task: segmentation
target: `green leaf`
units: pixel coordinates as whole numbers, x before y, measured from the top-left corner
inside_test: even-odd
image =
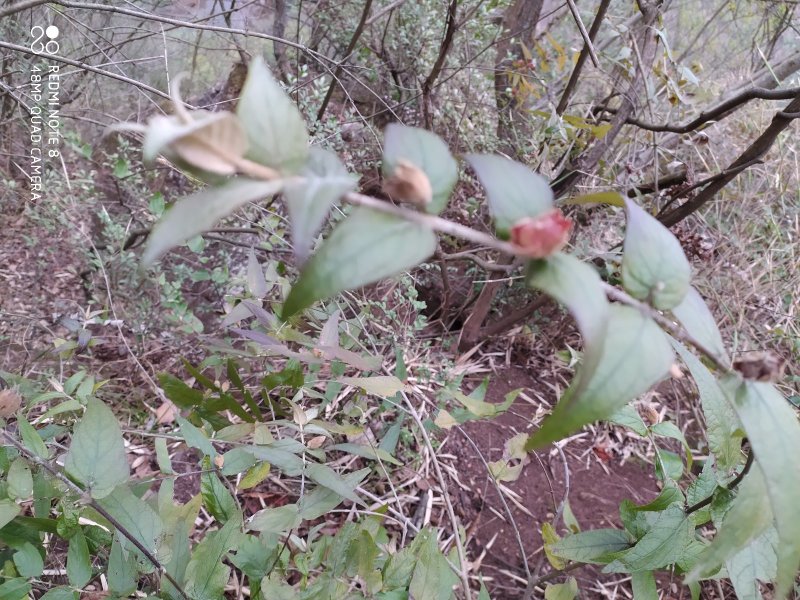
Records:
[[[247,134],[250,148],[245,156],[259,163],[289,173],[297,172],[305,162],[308,155],[308,135],[302,115],[280,85],[271,75],[262,58],[257,56],[249,65],[247,78],[238,103],[237,114]]]
[[[16,552],[13,556],[13,561],[20,576],[31,578],[39,578],[42,574],[44,567],[44,561],[39,551],[34,545],[29,542],[25,542],[18,547]]]
[[[213,227],[219,220],[228,215],[244,204],[271,196],[281,191],[283,184],[282,180],[267,181],[253,180],[242,177],[235,177],[218,186],[209,187],[178,200],[165,214],[151,232],[141,259],[144,267],[149,266],[170,249]]]
[[[650,318],[634,308],[618,305],[610,307],[607,332],[601,357],[595,369],[582,381],[583,373],[578,374],[578,383],[574,382],[561,398],[550,416],[546,418],[539,430],[529,438],[526,449],[531,450],[559,439],[594,421],[608,417],[631,400],[648,390],[668,373],[673,361],[673,354],[666,336]]]
[[[340,505],[343,500],[342,496],[326,487],[321,486],[306,494],[298,502],[299,513],[302,518],[308,520],[313,520],[318,518]],[[368,467],[355,472],[345,475],[344,479],[347,486],[353,489],[359,486],[371,471]]]
[[[92,568],[88,545],[82,530],[78,528],[78,531],[70,538],[67,555],[67,574],[70,585],[76,588],[82,588],[92,579]]]
[[[406,547],[389,557],[383,570],[383,581],[385,590],[392,590],[398,588],[405,590],[409,585],[417,560],[409,547]]]
[[[374,376],[370,377],[342,377],[337,380],[344,384],[360,388],[369,394],[385,398],[390,398],[399,392],[406,389],[404,383],[394,376]]]
[[[550,551],[554,555],[566,560],[588,563],[592,562],[601,563],[608,562],[607,555],[621,551],[631,546],[631,538],[624,530],[614,529],[594,529],[567,536],[549,545]]]
[[[106,574],[110,591],[122,597],[126,597],[133,593],[136,589],[137,583],[137,570],[135,556],[131,553],[126,553],[117,537],[121,534],[116,534],[113,539],[109,556],[107,570]]]
[[[30,597],[28,595],[32,588],[25,578],[14,578],[12,579],[7,579],[4,583],[0,584],[0,597],[4,600],[26,600]]]
[[[285,301],[282,311],[283,318],[287,318],[319,300],[331,297],[342,291],[359,287],[399,273],[415,266],[432,255],[436,246],[436,236],[432,231],[422,226],[391,215],[376,212],[366,208],[357,208],[336,228],[306,265]]]
[[[43,440],[34,427],[24,418],[20,417],[17,421],[20,435],[25,446],[37,456],[45,460],[49,459],[49,452]]]
[[[224,590],[229,578],[230,570],[223,560],[228,551],[237,546],[242,536],[239,519],[231,519],[219,530],[207,535],[194,550],[190,561],[186,569],[185,580],[185,590],[192,600],[218,600],[224,596]]]
[[[457,580],[457,576],[451,570],[447,561],[437,545],[436,535],[430,531],[421,531],[418,536],[425,536],[421,541],[409,589],[410,595],[416,600],[449,600],[452,596],[452,590]]]
[[[694,529],[690,520],[685,514],[682,506],[674,504],[658,514],[652,525],[645,535],[631,548],[616,555],[615,560],[605,568],[603,572],[627,572],[648,571],[664,567],[677,561],[682,555],[686,546],[692,540]]]
[[[714,455],[720,468],[725,471],[730,471],[741,462],[741,446],[743,433],[737,417],[714,376],[702,363],[698,358],[677,340],[671,339],[672,345],[688,368],[697,386],[706,423],[706,433],[710,450]]]
[[[64,586],[59,586],[51,589],[43,595],[41,596],[40,600],[79,600],[78,592]]]
[[[160,437],[156,437],[154,443],[158,467],[161,473],[165,475],[174,474],[174,469],[173,471],[166,438]]]
[[[339,158],[332,152],[313,146],[310,150],[309,161],[301,174],[304,178],[287,182],[283,194],[288,210],[291,227],[293,248],[295,254],[301,262],[306,260],[313,245],[314,240],[330,210],[344,194],[355,189],[358,179],[349,174]]]
[[[402,466],[401,462],[382,449],[363,444],[346,443],[332,445],[328,450],[335,450],[358,456],[372,460],[378,460],[392,464]]]
[[[776,548],[778,541],[778,535],[774,527],[770,527],[734,556],[726,561],[726,569],[737,596],[738,600],[762,600],[759,581],[768,582],[776,578],[776,565],[777,561]]]
[[[31,469],[26,460],[21,457],[19,457],[11,463],[7,476],[7,492],[10,498],[21,500],[27,500],[33,495],[33,481]]]
[[[288,476],[295,476],[300,474],[303,469],[303,462],[301,458],[290,452],[283,449],[266,445],[261,446],[247,446],[243,448],[258,459],[264,460],[285,472]]]
[[[522,164],[497,155],[482,155],[472,154],[465,157],[475,171],[481,183],[486,190],[488,203],[495,221],[495,227],[501,234],[510,230],[512,226],[522,218],[539,216],[553,209],[553,192],[545,179]]]
[[[573,600],[578,594],[578,585],[576,579],[573,577],[569,577],[565,583],[554,584],[550,584],[546,587],[544,595],[546,600]],[[640,600],[637,595],[637,600]]]
[[[115,487],[128,481],[130,473],[125,451],[122,433],[116,418],[109,408],[97,399],[91,398],[87,402],[87,408],[81,420],[75,428],[73,438],[65,462],[65,469],[68,475],[82,484],[91,494],[92,498],[99,499],[109,495]]]
[[[212,458],[216,457],[217,453],[211,442],[204,432],[182,417],[178,416],[176,420],[180,428],[184,440],[189,447],[198,449],[204,455]]]
[[[138,497],[126,486],[119,486],[109,495],[99,500],[99,504],[113,517],[151,553],[157,554],[157,545],[162,536],[163,525],[160,517],[148,504]],[[139,551],[131,545],[131,552],[139,552]]]
[[[797,507],[800,502],[800,424],[794,411],[783,397],[771,384],[740,380],[733,375],[720,382],[744,428],[754,452],[756,463],[761,467],[778,533],[776,597],[784,597],[791,586],[800,565],[800,521],[797,517]]]
[[[8,499],[0,499],[0,529],[13,520],[21,511],[21,507],[13,501]]]
[[[592,193],[578,196],[571,198],[564,202],[564,204],[571,205],[602,204],[606,204],[619,207],[624,207],[624,199],[618,192],[610,191]]]
[[[235,447],[222,455],[223,463],[221,470],[222,475],[227,476],[234,476],[247,470],[253,466],[256,462],[255,457],[245,449],[240,447]]]
[[[630,404],[627,404],[607,418],[608,421],[630,429],[642,437],[647,437],[648,429],[635,407]]]
[[[204,505],[211,515],[221,523],[225,523],[239,513],[239,508],[236,501],[213,469],[210,458],[204,457],[202,464],[204,471],[201,476],[201,494]]]
[[[632,581],[631,581],[633,596],[636,600],[659,600],[659,596],[654,575],[652,571],[637,571],[632,574]]]
[[[622,278],[625,289],[635,298],[649,302],[656,308],[662,310],[672,309],[680,304],[688,292],[691,278],[691,271],[689,263],[679,242],[671,232],[653,217],[631,200],[626,200],[627,224],[622,265]]]
[[[248,254],[247,277],[247,283],[248,289],[251,295],[256,298],[263,298],[268,291],[267,284],[262,267],[259,263],[253,248],[251,247]]]
[[[382,168],[384,177],[391,177],[400,160],[405,160],[423,171],[430,182],[432,193],[432,200],[425,208],[427,213],[437,214],[444,210],[450,195],[458,179],[458,167],[447,146],[441,138],[435,134],[420,128],[405,126],[398,123],[390,123],[385,130]]]
[[[746,547],[748,543],[765,531],[772,524],[772,512],[766,490],[766,483],[760,468],[755,463],[738,488],[736,497],[721,523],[716,523],[718,532],[711,544],[704,552],[687,577],[688,581],[695,581],[713,574],[727,560]]]
[[[260,511],[253,515],[247,524],[247,529],[263,532],[277,534],[285,533],[296,528],[301,523],[302,519],[299,514],[298,508],[298,504],[289,504],[275,508],[267,508]]]
[[[541,533],[544,544],[544,550],[546,558],[553,568],[559,570],[563,570],[567,565],[567,560],[554,553],[551,548],[553,544],[557,543],[560,539],[553,526],[551,523],[546,522],[541,525]]]
[[[707,305],[697,290],[690,286],[683,300],[676,306],[672,308],[672,313],[680,323],[693,338],[701,343],[721,360],[725,362],[729,360],[721,335],[715,320]]]
[[[356,504],[360,505],[364,504],[354,491],[356,486],[344,479],[331,469],[325,465],[314,463],[306,465],[306,473],[312,480],[334,492],[342,497],[350,500]]]

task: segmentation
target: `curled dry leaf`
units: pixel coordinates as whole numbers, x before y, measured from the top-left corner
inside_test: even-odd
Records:
[[[564,216],[560,210],[555,209],[537,217],[526,217],[519,220],[514,224],[511,230],[511,241],[520,255],[535,258],[544,258],[551,255],[564,247],[569,239],[572,221]]]
[[[428,177],[423,170],[404,159],[400,159],[397,164],[391,176],[384,181],[383,188],[384,192],[394,200],[405,201],[418,206],[423,207],[431,202],[433,195],[432,188]]]
[[[0,390],[0,418],[7,418],[13,415],[20,408],[22,399],[18,393],[12,389]]]

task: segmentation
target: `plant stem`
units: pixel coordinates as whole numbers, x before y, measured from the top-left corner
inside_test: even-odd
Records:
[[[732,491],[739,485],[749,471],[754,461],[754,454],[752,448],[751,448],[742,471],[737,476],[737,477],[728,484],[725,489]],[[711,503],[713,498],[713,493],[712,495],[686,508],[685,513],[688,515],[693,513],[705,507]]]
[[[153,554],[139,540],[92,498],[88,497],[87,504],[102,516],[121,534],[133,544],[172,585],[184,599],[190,600],[188,595],[180,585]],[[0,430],[3,439],[15,448],[28,459],[55,477],[73,492],[87,498],[86,491],[44,460],[30,451],[26,447],[4,430]]]

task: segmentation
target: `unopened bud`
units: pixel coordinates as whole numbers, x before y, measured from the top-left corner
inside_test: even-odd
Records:
[[[572,224],[571,220],[565,217],[558,208],[537,217],[526,217],[518,221],[511,229],[511,243],[516,247],[518,254],[533,258],[543,258],[549,256],[564,247],[568,241]]]

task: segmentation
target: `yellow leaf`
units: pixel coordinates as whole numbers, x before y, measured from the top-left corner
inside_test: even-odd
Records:
[[[565,204],[572,205],[599,204],[606,204],[614,206],[624,207],[624,201],[622,197],[618,192],[606,191],[582,195],[571,198],[566,201]]]

